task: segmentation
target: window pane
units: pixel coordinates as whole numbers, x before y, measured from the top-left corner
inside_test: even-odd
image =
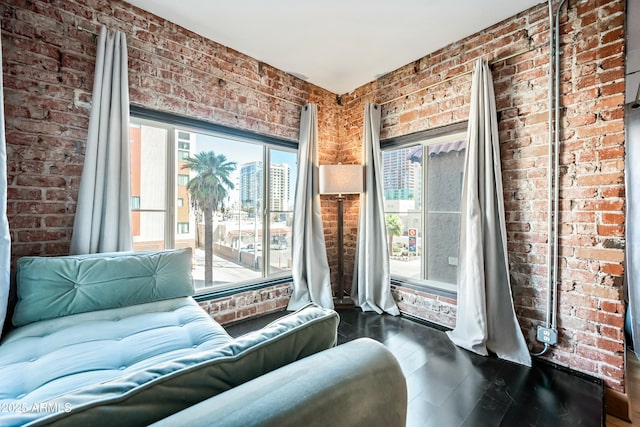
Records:
[[[422,170],[421,166],[423,146],[415,146],[407,148],[383,152],[382,156],[386,219],[389,242],[390,261],[391,273],[399,276],[420,279],[421,275],[422,242],[421,219]]]
[[[224,156],[224,163],[231,164],[226,179],[232,186],[224,186],[226,195],[220,198],[218,208],[214,214],[212,223],[213,237],[213,286],[256,279],[262,277],[262,266],[263,258],[262,249],[263,227],[262,174],[263,146],[201,134],[196,134],[191,144],[192,156],[196,159],[213,152],[215,156]],[[205,250],[205,232],[206,226],[203,212],[195,211],[194,221],[197,225],[196,252],[196,264],[203,266],[194,272],[194,278],[200,286],[205,286],[204,264]],[[189,179],[197,179],[198,175],[197,171],[191,170]],[[184,197],[194,197],[187,192]],[[190,209],[190,203],[185,203],[186,207]]]
[[[130,128],[130,181],[132,209],[141,210],[145,212],[136,211],[131,213],[133,241],[134,250],[165,249],[166,188],[167,184],[166,164],[167,158],[167,139],[168,133],[166,129],[131,123]]]
[[[465,153],[465,141],[461,140],[442,144],[431,145],[426,148],[429,153],[426,164],[428,188],[428,211],[426,216],[428,249],[427,279],[448,283],[455,284],[459,245],[460,213],[461,195]]]
[[[269,269],[270,274],[288,273],[291,269],[292,261],[291,257],[292,241],[293,207],[293,196],[295,192],[295,175],[297,168],[297,156],[295,152],[271,149],[270,154],[271,165],[269,175],[270,213],[269,258],[270,262]]]

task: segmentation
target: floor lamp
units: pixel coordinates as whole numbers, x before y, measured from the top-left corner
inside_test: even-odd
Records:
[[[336,293],[334,300],[334,305],[341,305],[350,304],[350,301],[344,301],[344,251],[343,210],[344,194],[358,194],[363,192],[363,165],[356,165],[338,164],[336,165],[319,165],[319,193],[327,195],[337,195],[338,207],[338,281]]]

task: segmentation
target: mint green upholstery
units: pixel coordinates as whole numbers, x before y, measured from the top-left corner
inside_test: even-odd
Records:
[[[13,317],[13,324],[18,327],[32,322],[85,312],[122,307],[173,298],[193,295],[193,283],[191,275],[191,249],[182,250],[97,254],[59,257],[24,257],[18,260],[17,265],[16,281],[18,299]]]
[[[192,427],[299,427],[405,427],[407,411],[407,390],[405,378],[397,361],[391,352],[378,342],[367,338],[361,338],[318,353],[290,364],[274,372],[269,373],[175,414],[156,423],[153,427],[187,426]]]
[[[309,305],[259,330],[217,345],[223,338],[209,344],[203,343],[191,349],[176,350],[171,358],[155,356],[131,365],[123,365],[119,373],[117,366],[124,357],[134,353],[137,338],[133,337],[129,343],[110,352],[105,346],[101,355],[90,349],[100,348],[100,343],[88,339],[86,343],[70,347],[66,356],[73,358],[72,363],[67,365],[60,359],[54,367],[70,369],[72,365],[88,357],[91,361],[84,364],[85,373],[80,367],[76,373],[90,382],[83,387],[67,387],[68,372],[64,369],[56,373],[52,366],[48,370],[55,380],[52,388],[46,383],[26,395],[23,389],[16,390],[25,395],[6,400],[0,399],[0,404],[11,405],[23,404],[27,406],[37,403],[57,410],[41,413],[0,414],[0,425],[36,425],[77,426],[81,425],[102,426],[136,426],[149,424],[297,360],[334,346],[337,338],[338,315],[334,311]],[[17,382],[18,369],[24,368],[46,370],[44,366],[30,366],[26,360],[9,372]],[[171,331],[167,330],[163,335],[172,342]],[[100,370],[92,371],[87,368],[91,362]],[[54,355],[54,360],[64,358],[64,354]],[[156,340],[157,346],[161,349],[163,344]],[[7,373],[0,370],[3,379]],[[106,375],[101,369],[109,370]]]
[[[17,328],[4,335],[0,346],[0,426],[81,425],[106,426],[134,426],[152,423],[296,361],[336,345],[339,318],[335,311],[311,305],[283,317],[259,330],[234,339],[192,299],[191,254],[189,250],[87,255],[47,258],[28,257],[18,261],[17,280],[19,299],[14,318]]]

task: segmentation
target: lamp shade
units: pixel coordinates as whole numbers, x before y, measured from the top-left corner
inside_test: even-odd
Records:
[[[363,165],[340,164],[335,165],[319,165],[319,190],[320,194],[353,194],[363,192]]]

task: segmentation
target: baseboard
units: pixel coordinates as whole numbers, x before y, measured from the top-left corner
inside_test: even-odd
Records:
[[[351,309],[355,309],[356,308],[355,304],[352,299],[348,296],[346,296],[341,299],[340,299],[336,297],[333,298],[334,308],[337,310]]]
[[[630,404],[629,395],[607,388],[605,390],[605,407],[606,413],[622,420],[629,422],[631,422],[630,417]]]

